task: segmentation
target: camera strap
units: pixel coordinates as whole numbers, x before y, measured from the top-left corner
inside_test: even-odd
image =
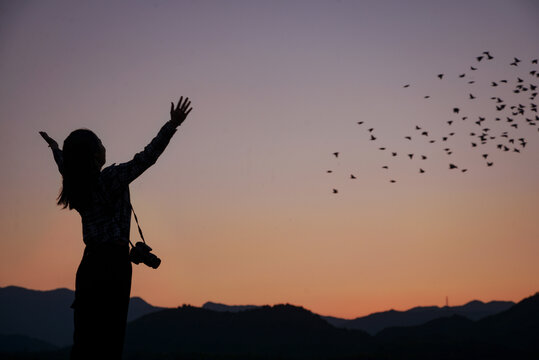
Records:
[[[134,211],[132,204],[130,202],[130,206],[136,221],[139,233],[141,237],[143,242],[145,243],[145,241],[141,228],[140,228],[136,214]],[[134,247],[130,239],[129,241],[132,247]]]

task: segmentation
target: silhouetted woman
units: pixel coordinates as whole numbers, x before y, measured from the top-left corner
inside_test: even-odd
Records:
[[[50,146],[63,179],[61,192],[57,204],[77,210],[81,216],[85,249],[76,276],[74,311],[74,342],[71,354],[71,359],[120,359],[122,355],[130,294],[132,269],[129,257],[129,243],[131,211],[129,184],[153,164],[165,149],[173,135],[192,109],[189,100],[182,97],[175,108],[172,102],[170,111],[171,119],[163,125],[155,138],[129,161],[118,165],[112,164],[101,171],[106,159],[105,149],[101,141],[92,131],[85,129],[74,130],[65,140],[61,151],[57,143],[44,132],[39,132]]]

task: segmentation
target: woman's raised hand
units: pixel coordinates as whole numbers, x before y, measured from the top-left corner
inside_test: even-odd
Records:
[[[54,139],[50,138],[46,132],[40,131],[39,133],[52,149],[59,149],[58,144]]]
[[[172,101],[171,106],[170,114],[172,122],[176,127],[181,125],[193,108],[190,107],[191,101],[186,97],[184,101],[182,96],[179,101],[175,109]]]

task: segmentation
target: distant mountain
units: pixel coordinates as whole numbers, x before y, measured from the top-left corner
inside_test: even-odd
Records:
[[[366,347],[370,340],[370,336],[362,331],[335,328],[317,315],[303,308],[286,304],[287,305],[264,306],[238,312],[223,311],[219,312],[206,309],[188,306],[160,311],[143,317],[128,324],[126,339],[126,355],[133,358],[151,358],[157,354],[174,354],[178,356],[191,356],[196,353],[211,356],[263,357],[276,358],[289,357],[310,358],[347,355],[357,353]]]
[[[493,301],[486,303],[475,300],[461,306],[447,307],[439,307],[435,306],[427,307],[417,307],[404,311],[397,311],[393,310],[382,312],[374,313],[364,317],[360,317],[352,320],[347,320],[328,316],[324,317],[328,322],[337,327],[363,330],[373,335],[386,328],[397,326],[413,326],[423,324],[434,319],[456,315],[464,317],[471,320],[476,320],[507,310],[516,303],[509,301]]]
[[[47,291],[31,290],[14,286],[0,288],[0,334],[13,334],[22,335],[40,340],[58,347],[68,346],[72,344],[73,328],[73,313],[70,307],[74,299],[74,291],[67,289],[59,289]],[[163,309],[149,304],[140,298],[134,296],[130,302],[128,321],[133,320],[149,313]]]
[[[508,309],[516,303],[509,301],[493,301],[486,303],[475,300],[464,305],[451,307],[439,307],[435,306],[427,307],[417,307],[404,311],[399,311],[391,310],[383,312],[374,313],[367,316],[355,318],[351,320],[328,316],[321,316],[332,325],[336,327],[366,331],[370,334],[373,335],[386,328],[397,326],[411,326],[420,325],[435,319],[455,315],[462,316],[471,320],[477,320],[503,311]],[[237,312],[259,308],[259,306],[253,305],[227,305],[219,303],[207,302],[201,308],[216,311],[220,311]]]
[[[70,345],[72,341],[73,331],[73,315],[70,307],[74,299],[74,295],[73,291],[66,289],[60,289],[45,291],[29,290],[21,287],[9,286],[10,287],[0,288],[0,334],[16,334],[38,339],[57,346],[63,346]]]

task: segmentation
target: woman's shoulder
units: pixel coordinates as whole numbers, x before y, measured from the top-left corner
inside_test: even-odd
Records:
[[[114,170],[117,165],[118,164],[114,163],[101,170],[101,174],[104,174],[109,173]]]
[[[124,191],[127,186],[123,185],[121,181],[121,172],[117,163],[113,163],[102,170],[100,174],[100,182],[104,189],[112,196],[116,196],[120,193]]]
[[[109,182],[112,178],[116,177],[115,176],[117,165],[118,164],[114,163],[101,170],[100,177],[102,181]]]

